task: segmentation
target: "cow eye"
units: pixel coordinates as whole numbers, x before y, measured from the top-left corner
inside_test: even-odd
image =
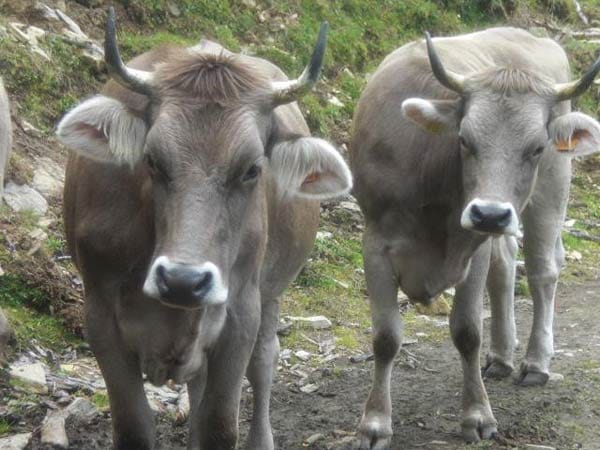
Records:
[[[262,170],[262,169],[261,165],[257,164],[253,164],[246,172],[243,176],[242,179],[243,182],[248,182],[257,179],[260,174],[261,174]]]
[[[538,156],[542,154],[545,148],[544,146],[540,146],[535,149],[533,153],[533,156]]]
[[[169,178],[166,174],[163,168],[160,167],[152,156],[148,155],[145,156],[145,161],[149,171],[152,177],[159,176],[167,180],[169,180]]]

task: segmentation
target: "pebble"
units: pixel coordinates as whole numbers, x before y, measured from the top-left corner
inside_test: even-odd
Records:
[[[300,391],[308,394],[316,392],[319,388],[319,385],[315,383],[311,384],[307,384],[301,387],[300,386]]]
[[[530,444],[526,444],[524,448],[524,450],[556,450],[556,448],[554,447],[542,445]]]
[[[94,404],[85,398],[81,397],[76,397],[73,401],[64,411],[66,415],[65,417],[74,416],[85,422],[89,422],[98,414],[98,410]]]
[[[321,433],[317,433],[312,435],[305,440],[305,444],[308,445],[312,445],[317,442],[323,440],[325,437],[325,435]]]
[[[5,450],[23,450],[28,444],[31,438],[32,433],[21,433],[4,438],[0,438],[0,449]]]
[[[304,350],[299,350],[294,353],[294,354],[297,358],[303,361],[308,361],[310,358],[311,354],[308,352]]]
[[[560,382],[564,380],[564,375],[563,375],[559,373],[550,373],[548,381],[551,382]]]
[[[10,376],[35,392],[44,393],[48,392],[44,367],[41,363],[35,363],[33,364],[28,364],[17,366],[11,366],[10,371]]]

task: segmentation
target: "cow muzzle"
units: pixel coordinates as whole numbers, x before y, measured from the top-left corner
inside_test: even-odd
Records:
[[[228,290],[223,281],[221,273],[217,266],[210,262],[206,262],[201,265],[186,264],[173,262],[166,256],[159,256],[153,263],[148,273],[143,289],[144,293],[148,296],[159,300],[167,306],[188,309],[196,309],[206,306],[223,304],[227,300]]]
[[[489,201],[476,198],[470,202],[464,210],[461,216],[461,226],[465,229],[474,231],[485,234],[510,235],[520,237],[519,222],[518,216],[512,204],[505,202]]]

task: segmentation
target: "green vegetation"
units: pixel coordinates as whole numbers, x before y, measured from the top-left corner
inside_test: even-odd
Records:
[[[7,435],[11,432],[11,424],[5,419],[0,419],[0,437]]]
[[[95,392],[90,399],[90,400],[98,409],[103,410],[107,410],[109,407],[109,401],[108,396],[106,392]]]

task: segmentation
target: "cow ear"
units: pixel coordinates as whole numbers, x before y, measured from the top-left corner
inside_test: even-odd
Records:
[[[122,103],[115,99],[100,95],[84,101],[65,115],[58,125],[57,130],[57,136],[61,142],[81,155],[102,162],[109,162],[133,166],[142,158],[147,128],[145,122],[139,117],[126,108]]]
[[[270,159],[270,166],[278,191],[282,196],[293,195],[307,198],[320,199],[332,198],[347,193],[352,187],[352,179],[350,171],[345,161],[335,148],[325,140],[311,137],[303,137],[294,140],[277,143],[272,149]]]
[[[456,126],[458,122],[458,102],[455,100],[429,100],[418,98],[410,98],[403,101],[402,106],[402,111],[404,116],[428,132],[434,134],[443,132]]]
[[[551,122],[549,128],[549,136],[555,150],[570,156],[582,156],[600,151],[600,124],[593,118],[585,114],[577,112],[573,112],[559,117]]]

